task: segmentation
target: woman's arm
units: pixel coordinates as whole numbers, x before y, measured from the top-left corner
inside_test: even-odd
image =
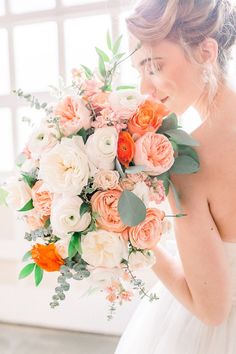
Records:
[[[191,175],[172,176],[172,180],[180,194],[181,205],[186,216],[179,218],[175,218],[174,225],[174,230],[182,264],[180,264],[161,247],[157,245],[155,251],[157,261],[153,268],[154,271],[163,283],[184,306],[203,322],[210,325],[217,325],[223,322],[228,315],[232,305],[232,287],[229,268],[225,253],[219,233],[210,212],[206,196],[199,178],[196,174]],[[173,193],[170,189],[168,197],[173,214],[180,212],[176,208]]]

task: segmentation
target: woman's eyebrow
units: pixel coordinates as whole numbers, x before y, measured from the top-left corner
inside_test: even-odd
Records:
[[[152,58],[148,57],[150,58],[146,58],[139,63],[139,66],[143,66],[146,62],[151,61],[157,59],[164,59],[161,57],[156,57]]]

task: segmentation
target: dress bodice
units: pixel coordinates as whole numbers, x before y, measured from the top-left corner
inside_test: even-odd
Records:
[[[235,307],[236,305],[236,242],[229,242],[223,241],[224,247],[227,254],[227,258],[229,263],[232,279],[233,287],[233,303]]]

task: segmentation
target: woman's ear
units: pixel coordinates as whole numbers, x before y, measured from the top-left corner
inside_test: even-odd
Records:
[[[205,39],[199,44],[199,50],[202,61],[202,63],[207,63],[207,62],[212,64],[216,63],[218,56],[218,44],[216,40],[210,37]]]

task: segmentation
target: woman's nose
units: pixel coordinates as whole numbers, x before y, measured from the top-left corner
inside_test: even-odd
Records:
[[[140,91],[142,95],[147,95],[147,94],[151,96],[154,96],[156,93],[156,88],[152,83],[151,81],[146,79],[147,78],[142,78],[140,82]]]

